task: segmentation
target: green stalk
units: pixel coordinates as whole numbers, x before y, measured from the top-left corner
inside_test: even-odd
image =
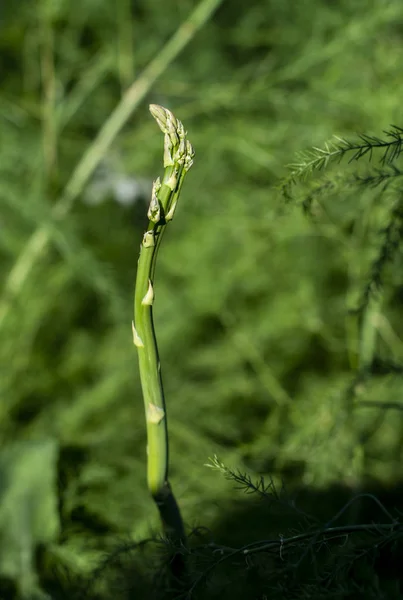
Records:
[[[168,110],[158,105],[150,105],[150,111],[164,134],[164,172],[162,183],[159,177],[153,184],[151,200],[148,212],[149,223],[141,243],[135,290],[134,307],[133,339],[138,351],[140,376],[145,409],[147,432],[147,452],[148,456],[147,475],[148,487],[159,511],[165,535],[173,540],[184,543],[185,535],[183,523],[179,509],[168,480],[168,435],[166,410],[157,343],[154,329],[152,309],[154,300],[154,277],[157,255],[166,226],[173,217],[184,179],[193,162],[194,151],[186,136],[182,123]]]

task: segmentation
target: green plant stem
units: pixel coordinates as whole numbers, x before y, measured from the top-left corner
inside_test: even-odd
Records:
[[[168,110],[156,105],[151,105],[150,110],[165,135],[164,148],[164,175],[161,183],[159,178],[154,182],[148,215],[149,223],[141,243],[136,280],[134,306],[133,340],[138,350],[140,376],[145,409],[147,432],[147,452],[148,456],[147,475],[148,488],[158,508],[165,534],[173,540],[184,543],[185,533],[180,512],[168,480],[169,453],[166,409],[158,350],[153,321],[154,279],[157,255],[167,223],[173,218],[183,181],[191,165],[194,154],[191,144],[187,141],[183,125]]]

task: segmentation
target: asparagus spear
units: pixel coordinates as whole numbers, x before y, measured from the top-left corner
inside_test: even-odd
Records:
[[[162,182],[159,177],[153,184],[150,204],[147,215],[149,220],[148,226],[141,243],[135,290],[134,307],[133,340],[138,352],[140,376],[145,409],[147,432],[147,452],[148,456],[147,475],[148,487],[159,511],[165,535],[176,541],[185,542],[185,533],[180,511],[168,480],[168,437],[166,409],[157,343],[154,328],[152,311],[154,300],[154,278],[157,255],[166,226],[173,218],[185,176],[193,163],[194,151],[186,136],[182,123],[168,110],[161,106],[152,104],[149,109],[164,134],[164,171]]]

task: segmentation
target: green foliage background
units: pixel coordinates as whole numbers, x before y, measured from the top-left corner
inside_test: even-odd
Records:
[[[172,483],[187,524],[213,527],[235,499],[231,486],[204,465],[214,453],[224,462],[295,485],[321,489],[337,482],[358,491],[368,480],[390,485],[401,477],[403,422],[399,412],[360,407],[344,399],[355,370],[358,344],[354,320],[347,312],[359,304],[391,205],[379,202],[379,189],[360,190],[341,182],[315,200],[313,220],[282,198],[277,189],[297,151],[322,144],[334,134],[351,138],[356,132],[380,133],[394,123],[401,126],[403,42],[403,6],[400,0],[311,0],[304,2],[277,0],[223,1],[215,14],[156,82],[103,159],[101,167],[66,217],[52,224],[51,243],[22,278],[17,294],[13,294],[9,276],[36,229],[46,222],[71,173],[125,91],[197,4],[194,0],[167,0],[51,2],[44,0],[1,7],[0,38],[0,272],[4,288],[0,303],[0,477],[0,539],[14,540],[0,547],[0,571],[31,589],[34,584],[33,554],[36,543],[45,543],[48,561],[61,562],[81,572],[92,568],[99,553],[122,534],[142,538],[159,524],[145,484],[145,430],[136,356],[131,337],[132,300],[139,241],[145,223],[146,201],[126,206],[115,201],[119,184],[136,179],[148,200],[151,182],[161,171],[162,137],[148,111],[149,102],[165,105],[184,123],[197,153],[174,220],[164,241],[157,270],[155,315],[169,414]],[[374,322],[377,352],[400,361],[403,356],[403,324],[400,316],[401,286],[396,263],[387,272],[387,285]],[[362,386],[360,399],[382,401],[399,400],[400,379],[387,377]],[[293,190],[298,204],[323,180],[319,178]],[[365,171],[369,164],[342,164],[338,172]],[[10,543],[17,557],[28,551],[29,560],[9,560]],[[9,518],[15,509],[28,518]],[[337,166],[329,181],[336,182]]]

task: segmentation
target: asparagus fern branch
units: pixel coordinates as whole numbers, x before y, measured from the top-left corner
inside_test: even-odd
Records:
[[[335,136],[333,141],[326,143],[324,148],[315,147],[310,150],[298,154],[299,161],[289,165],[291,173],[285,184],[289,184],[298,179],[303,179],[312,172],[326,168],[330,162],[339,161],[345,157],[349,156],[349,162],[356,161],[367,155],[371,159],[375,151],[381,151],[380,162],[382,166],[390,166],[400,155],[403,151],[403,128],[393,125],[389,130],[384,132],[386,137],[382,138],[366,134],[360,134],[356,140],[351,141]]]
[[[166,226],[173,217],[184,179],[193,162],[194,151],[186,136],[182,123],[168,110],[158,105],[150,105],[150,111],[164,134],[164,174],[161,182],[159,177],[153,184],[151,199],[147,215],[149,220],[148,226],[141,243],[135,290],[134,307],[133,340],[138,352],[140,376],[146,416],[148,451],[147,481],[150,492],[159,510],[165,534],[175,540],[184,542],[184,530],[180,512],[168,480],[168,435],[166,410],[157,343],[154,329],[152,309],[154,301],[154,278],[157,255]]]

